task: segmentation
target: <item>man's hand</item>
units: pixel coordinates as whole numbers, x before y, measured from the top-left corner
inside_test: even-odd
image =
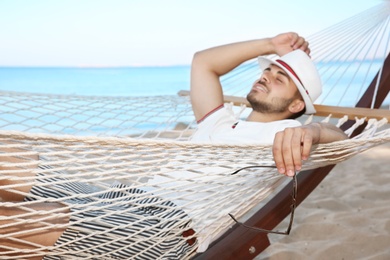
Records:
[[[308,159],[313,144],[323,143],[327,143],[346,139],[347,137],[343,131],[332,124],[324,123],[314,123],[304,126],[292,128],[287,128],[283,131],[276,133],[273,146],[273,154],[275,163],[278,170],[281,174],[285,174],[287,176],[293,176],[296,171],[300,171],[302,167],[302,161]]]
[[[292,32],[288,32],[290,33],[286,33],[280,34],[272,38],[271,37],[271,42],[274,47],[274,50],[277,55],[282,56],[290,52],[295,50],[300,49],[310,55],[309,43],[302,37],[298,35],[299,34]]]
[[[317,127],[310,125],[310,127],[306,126],[292,128],[288,128],[283,131],[276,133],[273,146],[273,154],[275,163],[277,168],[280,173],[289,176],[293,176],[295,173],[295,171],[300,171],[302,166],[302,160],[306,160],[309,156],[311,149],[312,145],[318,143],[319,139],[320,132],[319,127]]]

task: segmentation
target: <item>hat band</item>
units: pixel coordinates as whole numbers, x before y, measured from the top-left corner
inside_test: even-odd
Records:
[[[294,71],[288,64],[281,60],[278,59],[275,61],[279,63],[284,67],[298,80],[308,96],[310,97],[309,93],[308,91],[302,83],[302,82],[295,72]]]

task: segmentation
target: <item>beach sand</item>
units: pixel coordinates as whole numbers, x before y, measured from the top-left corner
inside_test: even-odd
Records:
[[[376,147],[357,155],[346,161],[338,164],[319,186],[314,191],[296,210],[292,231],[289,236],[270,235],[271,245],[255,259],[268,259],[272,260],[283,259],[346,259],[390,259],[390,142]],[[280,229],[287,226],[286,220],[281,224]]]

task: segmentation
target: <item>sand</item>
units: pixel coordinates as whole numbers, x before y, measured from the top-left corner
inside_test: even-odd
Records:
[[[390,142],[371,149],[337,165],[314,192],[297,208],[292,231],[290,236],[270,235],[271,245],[255,259],[269,259],[273,260],[284,259],[390,259]],[[280,225],[286,226],[286,221]]]

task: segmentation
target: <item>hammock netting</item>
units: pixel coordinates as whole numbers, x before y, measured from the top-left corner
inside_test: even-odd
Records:
[[[0,145],[0,195],[4,197],[0,204],[0,209],[17,213],[0,216],[0,239],[0,259],[17,259],[43,255],[50,259],[95,258],[116,259],[127,252],[136,259],[173,258],[188,258],[207,249],[208,245],[235,224],[228,214],[242,220],[287,179],[275,170],[270,146],[193,143],[190,138],[196,128],[189,98],[184,96],[116,97],[35,94],[31,93],[1,92]],[[325,89],[319,103],[329,105],[354,105],[364,90],[381,68],[389,52],[389,17],[390,9],[388,1],[307,38],[312,47],[312,56],[321,74]],[[390,130],[380,128],[387,124],[387,120],[369,119],[365,132],[348,140],[315,146],[308,161],[304,161],[303,170],[336,164],[372,147],[390,140]],[[249,61],[222,78],[225,93],[243,97],[251,84],[260,74],[256,61]],[[50,232],[58,229],[66,229],[62,242],[52,246],[37,245],[26,238],[32,232]],[[306,117],[301,119],[303,123],[318,120],[326,120],[340,126],[347,120],[330,118]],[[57,208],[40,208],[41,203],[56,203],[64,206]],[[247,109],[239,106],[234,108],[238,116],[245,116]],[[357,119],[355,124],[346,132],[350,134],[366,119]],[[237,175],[231,173],[248,166],[265,166],[260,168],[242,170]],[[69,219],[62,222],[57,219]]]

